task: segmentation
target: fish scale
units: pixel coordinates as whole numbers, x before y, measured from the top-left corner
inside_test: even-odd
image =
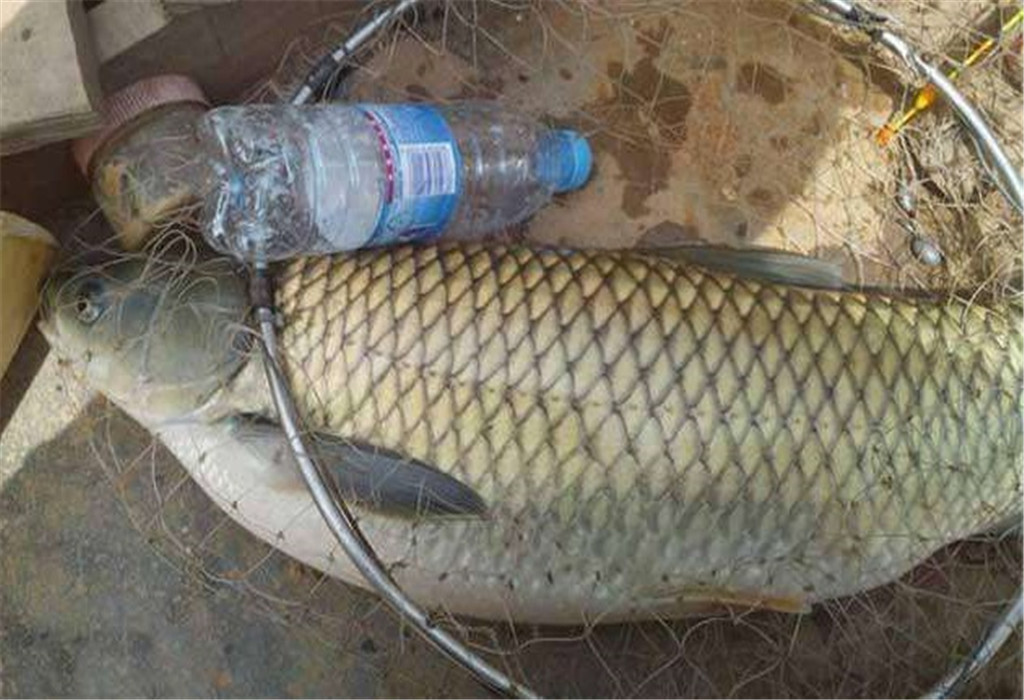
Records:
[[[942,546],[1017,513],[1020,497],[1022,341],[1020,325],[982,307],[774,284],[702,269],[669,255],[466,246],[397,248],[291,262],[279,276],[278,302],[284,322],[281,342],[294,392],[311,427],[379,445],[436,466],[474,488],[491,508],[486,520],[418,522],[406,554],[416,575],[437,576],[498,597],[516,619],[556,622],[602,613],[608,619],[684,612],[699,604],[733,602],[789,609],[889,582]],[[375,533],[407,527],[374,522]]]

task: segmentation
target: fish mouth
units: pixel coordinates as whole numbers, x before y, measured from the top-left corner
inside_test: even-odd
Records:
[[[36,329],[40,332],[51,347],[55,346],[56,342],[55,338],[56,334],[54,325],[51,319],[41,311],[36,322]]]
[[[71,277],[69,272],[59,270],[52,274],[42,283],[39,294],[40,300],[36,322],[36,326],[50,345],[55,346],[57,341],[56,312],[60,290],[67,284]]]

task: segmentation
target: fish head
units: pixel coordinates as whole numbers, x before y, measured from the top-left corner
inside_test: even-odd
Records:
[[[228,383],[248,359],[252,333],[245,324],[249,306],[241,271],[226,258],[202,261],[180,257],[130,256],[107,263],[57,271],[45,288],[40,328],[66,367],[134,416],[145,421],[164,421],[188,417],[205,405],[217,391]]]

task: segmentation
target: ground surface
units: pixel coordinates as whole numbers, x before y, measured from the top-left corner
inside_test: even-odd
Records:
[[[256,613],[230,590],[208,591],[159,556],[129,521],[116,493],[89,449],[89,427],[106,407],[94,403],[51,440],[34,449],[0,495],[0,552],[0,650],[4,697],[166,697],[375,695],[378,690],[374,675],[310,637],[297,634],[297,629]],[[117,431],[118,440],[127,450],[149,441],[146,433],[125,423]]]
[[[352,95],[367,99],[497,98],[549,120],[583,129],[596,147],[596,173],[588,187],[542,211],[523,234],[536,241],[561,245],[671,245],[690,240],[779,246],[838,260],[852,280],[927,284],[935,276],[910,261],[906,234],[895,222],[891,178],[892,156],[874,147],[869,138],[903,96],[890,77],[849,47],[837,52],[810,28],[796,34],[791,4],[767,2],[746,5],[740,21],[720,2],[668,23],[640,12],[631,20],[602,21],[600,11],[586,16],[556,8],[540,16],[515,3],[450,5],[458,16],[424,25],[422,38],[402,38],[377,50],[351,84]],[[402,635],[365,595],[322,583],[310,572],[281,560],[227,525],[140,428],[66,376],[39,337],[31,335],[3,387],[0,448],[0,694],[6,696],[303,696],[477,694],[481,691],[427,649]],[[689,671],[675,652],[664,657],[680,678],[650,670],[655,681],[639,688],[664,694],[873,692],[898,695],[935,677],[940,668],[915,668],[912,680],[884,661],[907,647],[932,644],[923,625],[952,608],[913,606],[909,638],[856,644],[858,630],[833,624],[829,611],[812,616],[782,641],[810,651],[818,641],[850,635],[840,657],[858,649],[873,660],[821,679],[795,655],[781,670],[753,654],[749,669],[718,666]],[[228,99],[275,66],[291,35],[329,6],[302,2],[297,10],[201,10],[151,41],[147,53],[107,69],[109,86],[167,67],[198,74],[215,100]],[[651,630],[620,630],[605,636],[539,647],[517,661],[532,664],[539,687],[583,694],[628,693],[604,661],[616,647],[652,657],[657,651]],[[51,151],[49,171],[22,167],[26,177],[4,182],[4,206],[39,219],[70,193],[82,194],[63,152]],[[996,585],[985,575],[986,557],[970,551],[957,586],[927,582],[939,595],[974,590],[979,599],[998,600],[1014,582],[1012,576]],[[1020,695],[1019,637],[973,692],[1001,696]],[[686,657],[743,638],[731,626],[689,627]],[[920,29],[933,16],[945,19],[927,27],[939,43],[955,29],[948,1],[907,19]],[[282,597],[261,607],[244,588],[257,585]],[[965,617],[964,639],[976,639],[980,619]],[[239,58],[239,50],[263,43],[260,60]],[[312,609],[334,611],[329,618],[310,619]],[[55,232],[67,238],[72,228],[55,223]],[[200,48],[182,53],[183,41]]]

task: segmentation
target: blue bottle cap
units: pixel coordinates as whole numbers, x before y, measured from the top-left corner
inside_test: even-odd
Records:
[[[591,172],[593,159],[590,147],[585,137],[573,130],[557,130],[551,132],[547,156],[554,167],[550,167],[551,176],[550,183],[556,193],[578,189],[585,184]]]

